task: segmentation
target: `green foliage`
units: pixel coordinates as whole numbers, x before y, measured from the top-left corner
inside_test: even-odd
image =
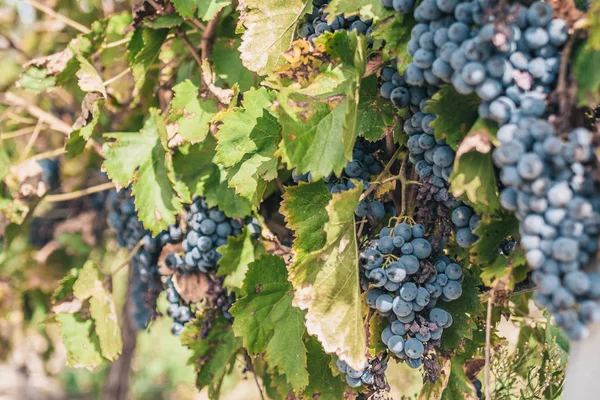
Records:
[[[332,171],[339,175],[346,164],[352,158],[352,151],[357,135],[357,116],[361,79],[366,67],[366,40],[362,36],[341,31],[333,34],[324,34],[316,40],[317,46],[323,46],[324,51],[338,62],[320,71],[316,78],[306,85],[295,83],[290,84],[287,80],[282,79],[272,82],[272,86],[278,89],[278,106],[279,121],[283,129],[282,135],[283,139],[277,153],[290,169],[295,168],[301,173],[310,172],[315,179],[328,176]]]
[[[133,73],[136,88],[141,88],[145,82],[148,70],[158,55],[160,49],[166,38],[169,31],[168,29],[160,29],[156,30],[148,28],[138,28],[134,33],[132,38],[128,45],[128,61]]]
[[[150,116],[139,133],[135,132],[125,132],[113,133],[103,135],[108,139],[115,139],[111,144],[106,144],[103,149],[106,159],[102,165],[110,178],[123,187],[132,184],[132,190],[135,200],[139,218],[147,229],[156,234],[165,229],[171,224],[175,222],[175,216],[182,212],[182,203],[175,190],[175,173],[172,157],[167,144],[167,133],[164,121],[157,110],[150,110]]]
[[[446,143],[456,150],[469,131],[478,118],[478,113],[477,108],[481,101],[476,94],[466,95],[461,95],[450,85],[445,85],[438,91],[433,96],[426,107],[426,111],[435,114],[436,118],[431,124],[434,130],[434,134],[437,140],[446,139]],[[460,107],[456,106],[460,103]]]
[[[218,110],[216,101],[212,99],[203,99],[198,97],[198,89],[189,79],[173,87],[174,96],[171,104],[170,117],[171,121],[177,123],[177,132],[185,139],[189,141],[195,142],[204,140],[209,131],[210,123]]]
[[[227,244],[219,247],[218,252],[223,256],[219,261],[219,266],[218,275],[225,277],[223,285],[227,288],[234,291],[239,295],[243,294],[243,283],[249,265],[264,253],[264,246],[261,244],[255,244],[252,233],[248,228],[244,228],[241,235],[234,237],[229,237]]]
[[[216,161],[227,168],[227,175],[229,186],[235,188],[237,194],[249,200],[254,205],[259,205],[262,199],[268,182],[277,177],[278,160],[273,156],[281,137],[281,128],[275,116],[267,109],[276,96],[264,88],[250,90],[244,94],[243,107],[230,109],[221,117],[222,123],[219,129],[216,153]]]
[[[362,188],[362,183],[354,189],[334,195],[326,208],[329,220],[324,224],[326,239],[324,245],[316,250],[301,249],[307,255],[289,267],[289,278],[295,288],[295,304],[306,311],[306,325],[309,333],[317,336],[326,352],[335,353],[355,369],[360,369],[366,361],[364,352],[366,341],[362,317],[362,302],[360,294],[357,245],[354,217],[354,213]],[[288,221],[297,213],[305,212],[305,210],[287,207]],[[302,232],[291,225],[298,237]]]
[[[241,351],[241,340],[235,337],[230,325],[226,320],[220,319],[214,322],[207,337],[203,340],[200,335],[200,329],[202,322],[202,317],[199,317],[187,325],[185,330],[181,335],[181,343],[193,352],[187,363],[193,366],[196,372],[196,384],[199,390],[208,386],[208,392],[211,399],[218,399],[223,381],[225,375],[229,373],[236,359],[237,354]]]
[[[308,383],[308,377],[306,355],[307,350],[303,342],[303,338],[305,330],[303,312],[292,306],[293,295],[292,286],[287,280],[287,272],[283,260],[275,256],[264,256],[250,264],[244,282],[243,289],[246,295],[238,300],[230,311],[234,317],[233,330],[237,336],[242,338],[244,346],[250,354],[256,354],[265,353],[265,360],[272,371],[276,369],[280,374],[284,374],[288,383],[297,391],[303,389]]]

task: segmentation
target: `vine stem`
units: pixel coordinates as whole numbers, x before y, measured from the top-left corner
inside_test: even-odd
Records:
[[[35,130],[37,126],[29,126],[31,127],[26,127],[12,132],[0,134],[0,141],[11,139],[26,135],[31,133]]]
[[[95,193],[100,192],[114,188],[114,184],[112,182],[109,182],[94,186],[84,189],[67,193],[58,194],[52,195],[45,195],[44,200],[51,203],[64,201],[78,198],[83,197],[87,195]]]
[[[33,156],[25,161],[30,160],[36,161],[49,158],[55,157],[66,153],[67,151],[63,148],[57,148],[59,149],[52,150],[45,152],[37,154]]]
[[[130,67],[113,77],[103,82],[103,86],[105,86],[105,87],[109,85],[126,75],[131,71],[131,68]]]
[[[403,149],[399,148],[394,154],[385,166],[383,171],[379,174],[375,182],[373,182],[367,190],[360,196],[360,200],[363,200],[365,198],[374,190],[379,186],[380,186],[383,178],[389,171],[393,164],[401,153]]]
[[[260,384],[258,380],[258,378],[255,372],[255,369],[253,365],[251,357],[246,352],[245,357],[246,355],[247,364],[251,367],[251,371],[258,390],[260,395],[261,400],[265,400],[264,394]]]
[[[491,368],[490,364],[491,342],[492,309],[493,309],[494,294],[496,294],[492,288],[488,302],[487,306],[486,325],[485,355],[485,372],[486,400],[491,400]]]
[[[25,147],[19,158],[19,161],[24,161],[34,145],[38,138],[44,123],[44,119],[40,118],[37,123],[32,134],[29,138]]]
[[[111,271],[111,276],[113,276],[116,274],[123,268],[129,264],[137,252],[139,251],[143,244],[143,239],[141,239],[132,249],[128,254],[127,257],[124,262],[117,266],[114,271]]]
[[[77,30],[85,34],[90,33],[90,29],[83,25],[63,15],[58,13],[52,9],[40,3],[36,0],[24,0],[24,1],[40,11],[56,19]]]
[[[131,41],[131,37],[129,37],[127,38],[121,39],[116,41],[105,44],[100,47],[103,49],[107,49],[117,47],[130,42]]]
[[[179,32],[181,38],[200,68],[202,67],[202,59],[193,45],[189,39],[186,33],[183,29],[179,28]]]
[[[5,93],[0,93],[0,102],[5,104],[24,109],[25,111],[38,119],[44,119],[45,123],[49,125],[51,129],[69,135],[73,129],[68,124],[51,114],[34,105],[30,104],[22,98],[11,92],[7,92]]]

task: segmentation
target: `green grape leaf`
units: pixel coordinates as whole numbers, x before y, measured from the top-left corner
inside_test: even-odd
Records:
[[[478,399],[475,388],[468,378],[465,372],[465,360],[458,357],[453,357],[450,362],[450,373],[447,385],[442,394],[442,400],[457,400],[462,398],[475,400]]]
[[[285,375],[288,383],[296,390],[300,390],[308,384],[308,377],[306,355],[306,349],[303,342],[303,337],[305,332],[303,312],[292,306],[293,293],[292,286],[287,280],[287,272],[285,263],[279,256],[265,255],[249,265],[243,287],[246,296],[239,298],[229,311],[234,317],[233,329],[236,335],[242,337],[244,346],[250,354],[256,354],[265,353],[265,359],[270,368],[276,368],[279,373]]]
[[[209,21],[215,18],[218,12],[222,10],[225,7],[231,4],[233,2],[230,0],[199,0],[198,5],[197,16],[201,19],[205,21]]]
[[[395,137],[401,130],[398,115],[398,110],[391,101],[380,96],[379,91],[377,78],[374,74],[362,80],[361,85],[361,92],[357,112],[357,133],[370,141],[375,141],[381,138],[388,130],[392,130]]]
[[[519,221],[511,214],[504,213],[498,216],[484,215],[480,221],[478,226],[473,232],[480,237],[470,250],[470,253],[472,262],[478,265],[487,265],[493,262],[498,255],[498,247],[506,237],[518,238]]]
[[[450,189],[454,196],[463,200],[468,200],[476,212],[480,215],[492,214],[500,211],[499,194],[495,170],[492,160],[492,139],[495,126],[480,119],[476,123],[462,142],[456,153],[453,171],[450,177]]]
[[[171,102],[170,116],[170,120],[176,122],[178,126],[177,132],[186,140],[194,142],[204,140],[209,131],[210,123],[212,119],[218,111],[218,107],[216,101],[211,99],[200,99],[198,89],[190,80],[186,80],[173,87],[174,96]]]
[[[173,0],[173,4],[179,15],[185,18],[193,18],[198,4],[198,0]]]
[[[83,59],[89,56],[98,50],[102,44],[106,33],[106,29],[112,18],[93,22],[91,32],[79,35],[70,41],[66,48],[56,53],[46,56],[34,59],[25,64],[18,85],[33,92],[38,93],[52,89],[57,86],[64,86],[74,77],[79,69],[79,61],[76,55]]]
[[[427,112],[435,114],[436,118],[431,124],[434,130],[434,135],[437,140],[446,139],[446,143],[455,150],[457,149],[459,144],[464,138],[478,118],[478,107],[481,101],[476,94],[466,95],[461,95],[454,89],[452,85],[445,85],[438,91],[433,96],[425,109]]]
[[[169,29],[160,29],[156,30],[150,28],[142,27],[135,30],[132,38],[127,47],[129,54],[128,58],[129,64],[132,70],[136,88],[141,88],[144,84],[148,70],[157,57],[160,52],[160,49],[167,36]]]
[[[248,200],[236,195],[234,189],[228,187],[226,172],[223,167],[212,162],[215,156],[216,140],[209,134],[202,143],[178,147],[173,160],[175,172],[182,186],[181,191],[182,197],[186,202],[190,202],[193,194],[204,197],[210,207],[216,206],[228,216],[234,218],[241,218],[250,214],[251,208]]]
[[[238,296],[243,294],[242,288],[244,279],[250,263],[254,262],[258,258],[264,253],[264,247],[261,242],[255,243],[252,232],[245,226],[240,235],[236,236],[228,236],[228,244],[220,246],[217,250],[222,256],[219,261],[219,268],[217,274],[225,277],[223,286],[235,292]]]
[[[387,10],[383,7],[383,2],[368,0],[331,0],[327,7],[327,22],[332,23],[336,16],[342,14],[348,16],[359,15],[362,20],[370,20],[377,21],[382,17],[392,13],[391,11]]]
[[[97,367],[105,361],[102,356],[97,336],[93,330],[93,319],[82,320],[78,314],[59,313],[55,318],[58,323],[63,344],[66,350],[67,363],[70,367],[79,368],[90,368]]]
[[[498,257],[490,264],[483,267],[480,277],[484,285],[491,287],[499,287],[504,290],[512,290],[517,282],[522,281],[526,276],[528,269],[523,249],[517,248],[507,257]]]
[[[78,81],[78,86],[85,92],[96,92],[102,95],[102,98],[106,99],[107,95],[105,87],[102,79],[94,66],[88,61],[84,57],[77,55],[77,60],[79,63],[79,69],[76,74]]]
[[[600,61],[600,44],[594,45],[590,37],[585,44],[580,46],[576,53],[573,68],[577,83],[578,89],[578,97],[579,105],[594,108],[600,103],[600,75],[597,66]]]
[[[326,235],[324,231],[324,225],[330,219],[325,208],[331,200],[332,196],[323,180],[318,182],[301,183],[297,186],[290,186],[286,188],[280,210],[280,213],[284,215],[288,228],[295,231],[295,239],[292,246],[294,252],[297,260],[302,260],[307,255],[322,248],[326,242]]]
[[[312,12],[313,2],[309,0],[246,0],[242,4],[240,19],[239,23],[245,27],[242,37],[242,42],[239,48],[244,67],[261,75],[265,75],[286,62],[282,54],[290,48],[295,35],[296,28],[306,13]]]
[[[80,272],[78,277],[73,286],[73,293],[79,300],[88,300],[90,307],[90,313],[94,323],[94,329],[99,341],[102,356],[110,361],[114,361],[121,354],[122,348],[122,342],[120,328],[117,317],[117,313],[112,294],[105,289],[98,270],[92,261],[87,261]]]
[[[474,320],[473,316],[483,312],[483,306],[480,301],[479,296],[479,280],[467,271],[465,271],[464,280],[461,285],[463,289],[462,296],[458,299],[447,303],[441,302],[437,302],[437,307],[441,308],[451,313],[453,320],[452,326],[444,329],[441,344],[441,348],[447,350],[453,350],[459,347],[462,340],[473,338],[473,331],[478,328]]]
[[[407,14],[401,14],[391,11],[387,11],[386,18],[378,23],[370,36],[375,40],[381,41],[383,44],[381,51],[385,58],[390,59],[396,59],[398,71],[404,74],[405,67],[413,60],[408,51],[408,43],[411,38],[411,31],[416,22],[411,13]]]
[[[208,386],[208,397],[211,399],[218,399],[220,394],[221,385],[225,376],[229,374],[236,360],[236,356],[242,348],[242,341],[234,336],[230,323],[223,318],[218,319],[212,323],[211,328],[206,338],[202,339],[200,334],[204,318],[200,316],[187,324],[185,329],[181,335],[181,343],[192,351],[188,364],[193,366],[196,373],[196,386],[200,389]]]
[[[174,190],[175,178],[172,157],[167,145],[167,133],[165,124],[158,109],[150,109],[150,116],[140,132],[124,132],[105,134],[106,138],[115,140],[104,145],[103,150],[105,157],[103,167],[110,178],[121,186],[126,187],[133,181],[132,188],[139,219],[143,222],[145,228],[156,234],[167,228],[169,224],[175,223],[175,217],[183,210],[181,201]]]
[[[374,357],[379,355],[386,351],[387,347],[381,340],[381,334],[385,328],[389,325],[388,319],[382,316],[378,313],[373,313],[369,320],[369,335],[367,339],[368,345],[369,354]]]
[[[346,388],[346,384],[338,376],[334,376],[329,366],[331,361],[331,355],[325,353],[321,347],[317,339],[313,337],[309,337],[306,341],[306,346],[308,353],[307,358],[307,362],[309,377],[309,383],[303,393],[306,398],[317,398],[320,400],[337,400],[342,399]]]
[[[21,75],[19,82],[19,86],[34,93],[39,93],[53,89],[56,85],[56,78],[45,68],[39,68],[35,66],[25,66],[26,68]]]
[[[216,150],[216,161],[227,168],[229,185],[235,188],[237,194],[250,200],[252,204],[258,206],[262,199],[267,183],[277,177],[278,160],[273,155],[281,138],[281,129],[276,117],[267,109],[276,96],[265,88],[253,89],[244,94],[242,107],[230,108],[222,118],[222,124],[217,135],[218,143]]]
[[[239,87],[240,91],[244,92],[250,89],[255,84],[254,74],[243,66],[238,48],[241,42],[239,38],[218,38],[214,44],[211,59],[217,77],[224,81],[230,88],[236,83]]]
[[[315,180],[327,176],[333,171],[339,175],[348,161],[352,160],[352,151],[357,135],[357,114],[361,79],[366,67],[366,40],[364,36],[357,36],[355,32],[341,32],[323,34],[315,40],[316,45],[323,48],[325,52],[335,60],[335,66],[329,64],[307,86],[296,82],[289,85],[286,79],[272,82],[272,87],[278,87],[278,106],[279,121],[283,127],[282,140],[277,153],[290,169],[296,168],[301,173],[311,172]]]
[[[360,369],[366,361],[365,353],[366,339],[362,317],[362,300],[360,295],[358,257],[354,212],[362,192],[362,184],[358,183],[357,188],[342,193],[334,194],[326,209],[329,219],[324,226],[326,241],[322,247],[305,256],[300,260],[296,259],[289,269],[289,278],[295,289],[295,305],[306,311],[306,326],[309,333],[317,336],[327,353],[334,353],[355,369]],[[295,210],[289,209],[290,214]],[[297,229],[292,225],[292,229]]]
[[[158,16],[153,20],[146,19],[143,21],[145,25],[153,29],[171,28],[179,26],[184,23],[184,19],[180,15],[176,14],[170,14],[166,15],[162,15]]]

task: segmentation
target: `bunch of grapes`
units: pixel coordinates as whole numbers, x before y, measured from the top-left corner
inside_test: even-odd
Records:
[[[382,340],[392,354],[415,369],[426,363],[427,372],[436,371],[435,367],[427,363],[431,363],[435,346],[439,345],[443,330],[452,324],[452,317],[448,312],[436,307],[438,300],[446,302],[458,299],[462,294],[463,271],[461,267],[442,254],[444,244],[442,239],[438,237],[425,238],[425,228],[420,223],[412,226],[401,222],[393,228],[385,227],[379,232],[379,239],[371,241],[367,249],[363,250],[360,255],[361,270],[364,277],[361,287],[368,288],[366,299],[367,305],[389,319],[390,324],[382,333]]]
[[[591,173],[593,161],[593,136],[587,129],[579,128],[570,132],[567,140],[562,140],[548,122],[548,96],[555,87],[560,63],[560,50],[568,38],[569,27],[565,21],[553,18],[553,9],[548,3],[534,2],[528,7],[516,3],[507,9],[491,10],[488,0],[461,1],[439,0],[425,0],[413,11],[418,23],[413,29],[408,49],[414,61],[407,67],[404,78],[411,85],[451,83],[458,92],[464,94],[475,92],[483,101],[479,108],[479,116],[495,120],[501,127],[497,136],[501,144],[493,153],[494,163],[501,168],[500,179],[505,188],[501,194],[501,202],[504,207],[515,212],[521,221],[521,245],[526,251],[528,264],[534,271],[532,277],[538,288],[535,298],[539,305],[548,307],[554,313],[557,324],[563,327],[572,339],[583,339],[588,333],[585,323],[600,320],[600,309],[596,302],[600,297],[600,275],[585,272],[585,267],[595,259],[598,248],[597,239],[600,232],[600,205]]]
[[[337,15],[332,23],[328,24],[326,20],[328,15],[326,8],[331,0],[313,0],[313,8],[312,13],[305,16],[305,22],[298,28],[298,36],[312,42],[316,38],[320,35],[326,32],[334,32],[342,30],[353,30],[360,34],[368,35],[372,32],[371,21],[363,21],[357,16],[344,17],[343,14]]]
[[[184,274],[205,274],[209,282],[209,287],[206,293],[208,301],[205,305],[206,317],[203,322],[203,331],[208,332],[212,320],[216,319],[218,315],[212,311],[218,310],[228,319],[232,319],[228,311],[235,300],[234,296],[226,291],[222,285],[223,279],[215,275],[221,255],[217,250],[218,247],[227,244],[227,237],[240,235],[244,224],[255,236],[261,231],[257,221],[250,218],[243,222],[228,217],[216,207],[209,207],[204,199],[198,196],[194,196],[188,212],[185,217],[186,228],[185,237],[182,242],[183,255],[173,252],[168,254],[165,259],[165,265],[175,273]],[[172,331],[176,336],[180,334],[186,322],[190,320],[190,308],[179,295],[170,278],[166,281],[167,298],[170,303],[168,313],[174,320]]]
[[[351,189],[355,187],[352,179],[363,182],[363,191],[366,191],[370,186],[370,176],[380,174],[383,169],[383,164],[378,160],[379,154],[385,149],[385,144],[383,141],[371,142],[359,138],[356,143],[353,150],[353,159],[345,167],[342,174],[339,178],[332,174],[324,179],[328,188],[331,193],[339,193]],[[368,198],[360,201],[356,208],[355,213],[357,217],[362,218],[368,216],[376,220],[384,219],[386,211],[384,205],[379,201]],[[292,174],[293,182],[312,182],[312,176],[310,172],[306,174],[298,174],[295,169]]]
[[[393,9],[397,12],[403,14],[407,14],[413,12],[415,4],[415,0],[383,0],[383,6],[386,8]]]
[[[209,208],[204,200],[196,195],[185,218],[187,229],[182,245],[184,252],[183,257],[176,253],[169,253],[165,260],[167,267],[182,273],[204,272],[215,271],[217,267],[217,263],[221,256],[217,251],[217,247],[227,244],[228,236],[236,236],[240,234],[243,224],[239,221],[228,217],[216,207]]]
[[[428,101],[438,88],[431,85],[424,87],[414,86],[406,84],[403,77],[393,68],[386,67],[382,69],[381,78],[383,82],[380,88],[380,94],[385,98],[389,98],[399,108],[409,107],[413,117],[407,119],[404,125],[404,130],[409,136],[407,147],[409,151],[409,161],[415,166],[415,170],[423,184],[420,189],[421,194],[425,190],[429,192],[434,192],[432,197],[437,203],[441,203],[448,207],[452,215],[451,219],[456,233],[456,242],[463,248],[470,248],[478,238],[472,231],[477,227],[480,217],[475,214],[471,208],[464,203],[456,200],[448,191],[448,181],[453,169],[455,154],[454,150],[446,144],[445,139],[436,141],[431,124],[437,116],[425,110]],[[434,207],[420,207],[420,209],[431,211]]]
[[[154,237],[143,226],[137,216],[133,199],[128,190],[123,189],[118,192],[110,192],[108,202],[110,210],[107,218],[110,226],[116,231],[118,244],[122,247],[132,250],[141,242],[141,246],[131,260],[133,270],[132,295],[135,307],[134,317],[138,328],[142,329],[146,327],[151,318],[155,315],[156,301],[162,285],[158,264],[158,259],[164,246],[168,243],[179,243],[183,237],[181,229],[174,225],[169,226],[169,229]]]
[[[336,366],[339,372],[345,375],[346,383],[352,388],[359,388],[364,385],[369,390],[376,392],[389,390],[389,386],[386,381],[385,376],[385,372],[387,368],[387,360],[384,358],[375,358],[370,360],[365,364],[364,368],[360,370],[356,370],[349,366],[343,360],[336,360]]]
[[[37,161],[37,163],[40,167],[42,171],[42,181],[46,184],[48,192],[52,192],[57,190],[60,186],[61,182],[60,175],[60,165],[57,159],[42,159]]]

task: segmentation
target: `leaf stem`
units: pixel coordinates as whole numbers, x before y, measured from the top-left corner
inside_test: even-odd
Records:
[[[3,93],[0,93],[0,103],[1,103],[24,109],[25,111],[38,119],[44,119],[45,123],[49,125],[52,129],[67,135],[71,134],[72,128],[68,124],[51,114],[34,105],[30,104],[22,98],[11,92],[7,92]]]
[[[110,43],[105,44],[100,47],[103,49],[107,49],[117,47],[130,42],[131,41],[131,37],[127,37]]]
[[[84,189],[67,193],[58,194],[52,195],[46,195],[44,198],[45,201],[50,203],[59,202],[70,200],[86,196],[87,195],[95,193],[100,192],[114,188],[114,184],[111,182],[107,182],[102,184],[94,186]]]
[[[384,168],[384,170],[380,173],[375,182],[373,182],[367,190],[361,195],[360,200],[364,200],[368,195],[380,185],[383,178],[389,171],[393,164],[401,153],[402,151],[400,147],[394,154],[388,162]]]
[[[35,126],[31,126],[23,128],[20,129],[12,132],[0,134],[0,141],[5,140],[16,138],[25,135],[32,133],[37,127],[37,125]]]
[[[52,150],[45,152],[40,153],[33,156],[26,160],[26,161],[30,160],[34,160],[34,161],[55,157],[64,154],[67,152],[64,148],[57,148],[59,149]]]
[[[54,18],[75,29],[85,34],[90,33],[90,29],[79,23],[63,15],[58,13],[45,5],[40,3],[36,0],[24,0],[24,1],[40,11]]]
[[[491,290],[487,305],[486,326],[485,355],[485,378],[486,400],[491,400],[491,367],[490,363],[491,341],[491,324],[494,295],[495,294],[494,289]]]
[[[38,121],[32,134],[29,138],[25,147],[19,158],[19,161],[24,161],[38,138],[44,123],[43,117],[42,119],[41,117]]]
[[[258,390],[260,395],[261,400],[265,400],[261,386],[258,380],[258,378],[255,372],[255,369],[253,365],[251,357],[246,353],[247,362],[251,368],[251,371]]]
[[[130,67],[113,77],[103,82],[103,86],[105,86],[105,87],[109,85],[126,75],[131,71],[131,68]]]
[[[119,265],[114,271],[111,271],[111,276],[113,276],[117,273],[123,268],[128,265],[133,258],[143,245],[143,239],[141,239],[131,250],[128,254],[127,257],[124,262]]]
[[[178,31],[182,40],[201,69],[202,65],[202,59],[193,45],[189,39],[184,29],[179,28]]]

